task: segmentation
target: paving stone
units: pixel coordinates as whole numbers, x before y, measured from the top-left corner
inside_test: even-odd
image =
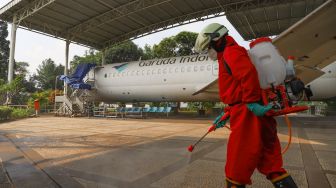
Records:
[[[32,149],[38,153],[44,158],[46,159],[50,159],[59,161],[63,159],[63,158],[67,159],[69,156],[73,156],[84,155],[88,153],[92,153],[95,152],[100,151],[99,147],[69,142],[46,142],[42,143],[26,144]]]
[[[117,149],[112,151],[96,156],[92,158],[83,159],[78,161],[73,161],[69,163],[63,164],[65,168],[68,168],[83,172],[84,173],[89,173],[98,175],[100,174],[102,175],[119,179],[123,181],[133,181],[146,175],[159,170],[164,167],[178,161],[181,157],[174,155],[167,155],[166,153],[162,153],[158,151],[147,150]]]
[[[16,147],[9,142],[4,142],[5,139],[0,135],[2,141],[0,144],[0,157],[3,161],[3,164],[6,169],[14,186],[17,187],[46,187],[46,188],[57,187],[57,185],[45,174],[40,170],[34,167],[34,165],[29,162]]]
[[[41,133],[29,133],[24,135],[31,136],[31,137],[43,135],[45,137],[49,137],[53,139],[54,138],[60,138],[77,137],[91,135],[98,134],[94,132],[85,131],[75,130],[71,130],[68,129],[64,130],[52,130]]]
[[[328,151],[332,151],[336,152],[336,140],[310,140],[310,142],[314,150]]]
[[[321,128],[307,128],[303,129],[305,130],[307,134],[315,133],[330,134],[336,134],[336,130],[334,127],[333,129],[329,128],[319,129]]]
[[[14,187],[10,181],[3,166],[1,158],[0,159],[0,188],[14,188]]]
[[[174,131],[168,132],[170,131],[157,131],[159,130],[153,131],[149,131],[144,129],[140,129],[138,130],[132,130],[119,132],[115,132],[116,134],[120,134],[134,136],[142,137],[155,138],[168,136],[174,133]]]
[[[218,161],[222,161],[225,162],[226,160],[226,156],[227,144],[225,143],[226,144],[222,144],[224,145],[211,152],[206,155],[204,156],[209,159],[213,159]]]
[[[327,177],[330,184],[332,188],[336,188],[336,175],[334,174],[327,174]]]
[[[206,132],[208,130],[208,126],[206,126],[202,128],[196,127],[195,128],[185,132],[181,131],[173,133],[170,137],[178,137],[178,139],[183,140],[189,140],[196,141],[200,139]],[[206,141],[210,142],[218,142],[218,141],[227,139],[229,134],[229,131],[224,129],[220,129],[210,133],[201,141],[206,142]]]
[[[102,183],[98,183],[93,181],[86,180],[81,178],[75,178],[77,177],[73,178],[79,182],[79,183],[83,185],[84,188],[117,188],[116,186],[103,184]]]
[[[224,187],[224,182],[225,178],[223,171],[225,170],[223,169],[224,163],[222,162],[216,162],[210,161],[198,160],[171,174],[152,184],[151,186],[155,187],[166,188],[202,188],[207,187],[211,188],[220,187]]]
[[[192,141],[184,140],[173,139],[173,137],[168,138],[170,139],[160,139],[148,141],[138,144],[134,144],[128,148],[131,149],[148,151],[164,153],[168,155],[180,155],[181,157],[185,157],[191,154],[191,155],[198,152],[205,148],[209,147],[212,144],[208,142],[202,142],[200,143],[195,147],[193,152],[191,153],[187,151],[187,147],[193,143]]]
[[[211,121],[164,119],[127,120],[48,117],[38,117],[0,124],[0,135],[5,133],[15,138],[15,142],[22,144],[41,156],[36,162],[42,164],[50,162],[56,168],[47,170],[49,176],[61,181],[61,177],[66,176],[85,187],[170,187],[205,187],[209,188],[216,187],[224,187],[224,168],[226,153],[226,144],[230,131],[223,129],[219,129],[207,136],[195,149],[193,153],[186,152],[186,148],[200,138],[206,131]],[[322,177],[335,188],[335,176],[332,172],[336,169],[335,152],[336,143],[334,137],[335,130],[332,126],[336,121],[325,122],[320,119],[304,124],[305,119],[293,119],[293,135],[291,147],[284,156],[284,164],[299,186],[304,188],[308,187],[307,182],[313,181],[307,181],[307,177],[310,173],[314,178],[314,173],[309,170],[316,170],[314,165],[308,168],[310,162],[301,152],[304,146],[306,155],[310,153],[317,157],[314,163],[331,173],[324,176],[324,172],[320,169]],[[8,174],[17,180],[21,172],[27,173],[36,178],[36,174],[28,172],[32,165],[24,162],[24,158],[11,158],[8,153],[18,153],[17,148],[0,147],[1,155],[10,161]],[[261,188],[273,187],[269,181],[261,174],[256,171],[252,177],[253,183],[252,187]],[[278,134],[283,148],[288,142],[287,128],[280,119],[278,129]],[[304,130],[306,137],[298,137],[298,130]],[[330,127],[324,128],[318,128],[325,123]],[[24,169],[20,171],[13,171],[14,167]],[[42,178],[38,183],[50,181]],[[4,144],[4,140],[0,139],[0,144]],[[297,124],[305,126],[300,128]],[[60,178],[55,178],[58,174]]]
[[[309,139],[324,140],[336,140],[335,134],[335,130],[333,129],[319,130],[305,129],[307,135]]]
[[[290,148],[283,156],[284,165],[287,166],[304,167],[303,162],[301,150],[298,148],[299,149],[294,148]]]
[[[336,152],[322,151],[318,151],[314,152],[316,153],[318,160],[319,161],[321,165],[324,170],[335,170],[336,168]]]

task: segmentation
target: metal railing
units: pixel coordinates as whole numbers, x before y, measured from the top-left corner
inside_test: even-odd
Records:
[[[304,114],[310,116],[326,116],[328,112],[328,110],[327,106],[321,105],[311,105],[313,106],[308,106],[308,110],[301,112],[300,113],[300,114]]]

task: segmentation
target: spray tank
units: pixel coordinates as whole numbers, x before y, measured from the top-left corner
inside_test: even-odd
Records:
[[[282,57],[276,48],[272,43],[272,39],[264,37],[257,39],[250,43],[250,47],[249,54],[250,58],[257,69],[260,85],[262,89],[262,99],[264,104],[273,104],[273,110],[269,111],[267,115],[273,116],[287,114],[295,112],[303,111],[309,108],[305,106],[292,106],[296,104],[299,97],[298,95],[301,94],[304,89],[304,85],[302,81],[297,78],[296,79],[293,61],[294,58],[289,58],[288,62]]]
[[[249,55],[251,59],[257,70],[259,79],[260,85],[262,89],[268,89],[279,85],[283,83],[286,77],[286,63],[283,57],[279,53],[273,44],[271,38],[260,38],[250,43]]]

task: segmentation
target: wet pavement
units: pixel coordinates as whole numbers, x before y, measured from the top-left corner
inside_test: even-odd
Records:
[[[86,187],[103,188],[107,187],[166,188],[178,188],[182,187],[195,188],[211,188],[224,187],[224,169],[227,139],[230,130],[220,129],[210,134],[195,149],[193,153],[189,153],[186,148],[197,140],[205,133],[212,120],[202,119],[104,119],[70,118],[46,116],[32,118],[9,122],[0,123],[0,187],[27,187],[31,188],[46,187]],[[322,188],[336,188],[336,117],[291,117],[293,128],[292,146],[284,156],[284,165],[296,181],[299,187]],[[260,188],[272,188],[271,183],[266,180],[264,176],[256,171],[253,176],[253,187]],[[282,118],[278,118],[278,133],[284,148],[288,140],[287,128]]]

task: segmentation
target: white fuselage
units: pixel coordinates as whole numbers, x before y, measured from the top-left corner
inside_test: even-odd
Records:
[[[133,62],[104,65],[103,68],[95,68],[95,87],[96,87],[99,100],[106,102],[114,102],[119,101],[121,102],[158,101],[219,101],[218,93],[211,93],[211,92],[194,95],[193,94],[218,78],[218,66],[217,61],[210,60],[207,55],[195,55],[193,56],[175,57],[162,59],[144,60]]]
[[[162,59],[145,60],[123,63],[111,64],[96,68],[89,73],[89,77],[95,80],[96,96],[96,100],[106,102],[148,102],[171,101],[179,102],[180,101],[219,101],[219,97],[217,85],[213,85],[216,89],[207,88],[204,92],[194,95],[193,94],[204,88],[216,80],[218,76],[218,63],[209,59],[207,55],[196,55],[192,56],[175,57]],[[316,100],[325,100],[336,96],[336,63],[332,63],[322,70],[327,73],[309,84],[314,95],[311,99]]]
[[[313,93],[312,101],[313,100],[324,100],[336,97],[336,62],[333,63],[323,68],[322,71],[326,73],[325,74],[306,85],[308,86],[309,85]]]

